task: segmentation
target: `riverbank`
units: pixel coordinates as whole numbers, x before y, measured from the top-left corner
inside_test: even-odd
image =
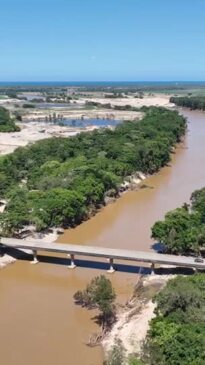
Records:
[[[143,115],[143,112],[133,111],[119,111],[107,109],[100,109],[95,110],[95,109],[91,110],[83,108],[75,110],[69,110],[65,108],[56,108],[58,109],[52,108],[54,109],[36,109],[29,111],[21,117],[23,121],[43,121],[48,120],[53,117],[53,113],[57,116],[60,121],[61,118],[71,120],[81,120],[81,121],[89,119],[101,119],[122,120],[120,121],[141,119]]]
[[[147,176],[140,171],[148,171],[152,175],[160,170],[165,163],[169,161],[170,155],[174,148],[176,143],[180,141],[186,130],[186,120],[175,112],[159,109],[151,110],[140,123],[125,123],[111,133],[105,130],[100,133],[83,134],[80,143],[78,137],[71,139],[60,139],[48,140],[43,143],[38,143],[34,155],[32,148],[24,149],[15,152],[16,160],[9,156],[2,168],[5,175],[14,180],[20,190],[21,202],[19,202],[19,194],[12,195],[12,201],[8,203],[7,208],[2,214],[2,223],[5,234],[17,235],[21,238],[29,237],[28,231],[30,223],[34,222],[34,227],[31,231],[31,236],[35,230],[39,231],[57,226],[66,227],[73,227],[89,219],[103,207],[122,195],[124,191],[147,187],[145,184],[141,185]],[[92,157],[87,152],[88,138],[96,156],[95,175],[88,173],[86,190],[84,190],[85,178],[78,172],[80,178],[73,180],[73,186],[68,180],[68,166],[69,155],[66,156],[67,164],[65,164],[65,157],[62,153],[63,146],[67,151],[71,147],[75,156],[74,163],[84,168],[85,162],[77,158],[80,152],[87,157],[86,165],[93,169]],[[139,148],[133,144],[127,143],[137,131],[144,133],[144,137],[140,139]],[[99,154],[104,147],[105,154],[111,155],[104,162],[104,166],[101,172],[101,184],[96,171],[102,169]],[[157,138],[157,132],[161,135],[162,131],[169,140],[170,146],[162,145]],[[12,170],[24,170],[24,178],[16,182]],[[123,170],[131,173],[123,180],[123,171],[117,172],[121,167],[121,162],[124,158]],[[15,214],[22,219],[16,222],[16,231],[14,221],[8,221]],[[158,148],[150,156],[150,148],[154,142]],[[19,152],[22,163],[20,167],[16,166]],[[45,189],[45,183],[49,179],[48,187],[51,182],[51,189]],[[92,199],[94,183],[97,188],[96,192]],[[28,167],[27,162],[29,154],[32,162]],[[144,170],[135,172],[137,165]],[[39,209],[39,204],[44,204],[44,209]],[[149,137],[150,129],[153,129],[153,134]],[[179,127],[179,131],[174,130],[175,125]],[[145,145],[141,151],[141,145],[144,141]],[[105,143],[99,148],[102,139]],[[61,179],[55,180],[60,173]],[[70,165],[71,175],[74,169]],[[21,187],[30,187],[30,191]],[[113,163],[111,156],[116,156]],[[112,174],[107,177],[107,170]],[[124,146],[121,151],[119,143]],[[53,160],[46,159],[52,155]],[[67,199],[66,210],[65,207],[65,199]],[[65,188],[69,182],[69,189]],[[9,189],[5,187],[5,194]],[[19,205],[24,201],[21,209]],[[22,209],[24,215],[19,214]],[[75,139],[77,146],[73,145]],[[172,132],[173,138],[169,138]],[[10,160],[10,166],[6,167]],[[31,181],[27,180],[30,175]],[[92,176],[91,185],[89,180]],[[9,212],[12,202],[12,208]],[[146,127],[150,123],[150,127]]]
[[[79,267],[75,270],[67,270],[67,259],[64,264],[42,262],[37,266],[31,265],[26,261],[20,261],[15,265],[11,265],[1,272],[0,288],[2,293],[0,303],[0,326],[5,329],[0,334],[2,363],[12,365],[20,365],[25,362],[34,365],[41,363],[53,365],[68,363],[90,365],[103,365],[103,353],[100,346],[92,348],[85,345],[91,333],[99,332],[99,328],[92,318],[94,313],[73,305],[73,295],[78,290],[83,290],[93,277],[107,273],[99,266],[91,267]],[[91,219],[72,229],[67,230],[64,234],[59,236],[58,241],[64,243],[83,244],[93,246],[130,249],[149,252],[152,248],[153,242],[150,237],[150,227],[158,220],[162,219],[166,212],[179,206],[188,201],[192,192],[204,186],[205,176],[205,170],[201,168],[205,162],[205,132],[204,113],[183,111],[183,115],[189,119],[189,130],[183,144],[178,147],[169,165],[160,170],[157,174],[149,177],[145,182],[150,188],[126,192],[113,204],[109,204]],[[128,272],[126,267],[121,267],[110,278],[115,289],[120,303],[124,304],[131,295],[137,279],[137,269],[134,264]],[[18,351],[21,347],[24,351]]]
[[[37,240],[39,241],[39,240],[44,243],[50,242],[54,242],[56,241],[58,237],[57,228],[47,233],[42,233],[40,234],[36,232],[37,233],[30,234],[26,237],[29,241],[34,242]],[[4,253],[0,258],[0,269],[2,269],[11,264],[15,263],[17,259],[7,253]],[[25,250],[21,249],[22,252],[29,253],[28,250]]]
[[[142,99],[131,96],[124,98],[104,98],[100,97],[96,98],[86,98],[82,97],[73,104],[68,104],[68,107],[62,106],[63,107],[41,108],[37,108],[26,109],[18,108],[16,111],[16,99],[5,99],[1,100],[1,105],[9,109],[13,113],[17,112],[22,114],[22,121],[16,124],[21,128],[20,132],[8,133],[0,133],[0,153],[2,155],[13,152],[17,148],[43,139],[62,136],[67,137],[72,136],[83,131],[91,131],[96,128],[99,126],[86,126],[83,128],[73,127],[54,125],[53,123],[49,123],[49,118],[53,118],[54,115],[61,119],[61,118],[70,120],[97,119],[104,119],[119,120],[123,121],[128,120],[141,120],[144,114],[141,112],[125,110],[114,110],[102,108],[94,109],[96,108],[90,109],[86,108],[86,102],[91,101],[106,104],[110,103],[113,106],[121,106],[129,105],[132,107],[140,108],[144,106],[159,106],[168,108],[172,108],[174,105],[169,102],[169,96],[161,94],[154,94],[152,95],[145,95]],[[23,105],[24,101],[19,101],[19,107]]]
[[[101,127],[98,124],[94,125],[79,127],[74,127],[58,125],[53,123],[45,122],[46,114],[39,114],[39,116],[34,116],[26,117],[24,122],[20,122],[15,124],[20,128],[20,132],[0,133],[0,155],[4,155],[12,152],[19,147],[23,147],[29,144],[34,143],[40,140],[55,137],[70,137],[82,132],[90,132]],[[107,118],[111,120],[139,120],[143,117],[143,113],[133,112],[120,112],[111,115],[98,113],[90,113],[90,118],[101,119]],[[72,118],[75,120],[76,116]],[[111,126],[107,126],[108,129]],[[29,121],[27,120],[32,119]]]
[[[12,152],[19,147],[23,147],[31,143],[34,143],[40,140],[55,137],[68,137],[76,135],[78,133],[82,132],[82,128],[61,126],[43,122],[31,122],[27,123],[17,123],[21,130],[18,132],[4,133],[0,133],[0,155],[4,155]],[[91,127],[85,127],[84,131],[91,131],[95,128]]]
[[[84,102],[88,101],[95,102],[103,104],[110,104],[114,107],[115,106],[122,107],[126,105],[130,105],[131,107],[140,108],[144,106],[148,107],[153,106],[158,107],[173,108],[174,104],[170,102],[170,96],[168,95],[155,93],[150,95],[148,94],[143,94],[145,95],[141,98],[134,96],[129,96],[121,98],[116,98],[110,97],[109,99],[109,94],[107,94],[106,98],[98,97],[91,97],[89,100],[85,98],[83,100]]]
[[[0,257],[0,269],[2,269],[6,267],[6,266],[16,262],[16,259],[10,255],[6,254],[4,254],[4,255]]]
[[[117,320],[112,329],[103,340],[102,344],[106,357],[112,349],[117,339],[121,341],[125,350],[126,358],[133,354],[140,354],[145,339],[149,328],[149,323],[155,316],[154,312],[156,305],[152,300],[153,296],[159,292],[167,283],[172,278],[176,275],[150,275],[140,279],[139,280],[137,287],[134,291],[134,295],[124,308],[118,308]]]
[[[83,133],[72,138],[59,138],[47,139],[25,148],[19,149],[4,159],[1,168],[7,182],[2,187],[2,196],[6,198],[15,185],[16,190],[1,217],[3,230],[3,234],[18,235],[20,229],[32,223],[36,226],[38,231],[57,226],[65,228],[75,227],[90,217],[90,212],[97,211],[105,204],[107,199],[118,197],[120,192],[125,190],[131,185],[140,182],[142,173],[153,174],[157,172],[170,161],[170,157],[172,150],[186,132],[186,120],[176,112],[160,109],[151,109],[139,123],[124,122],[111,132],[106,128],[95,133]],[[168,140],[166,144],[161,141],[162,136]],[[14,215],[19,219],[13,219]],[[126,182],[123,181],[127,175]]]
[[[43,243],[51,242],[50,243],[57,241],[60,236],[62,229],[59,227],[52,227],[45,232],[37,232],[35,226],[27,226],[23,228],[20,234],[20,238],[35,242],[37,240]],[[146,180],[147,176],[140,172],[127,177],[121,185],[118,198],[118,200],[121,196],[129,191],[137,190],[147,185],[144,184],[142,187],[142,184]],[[0,269],[5,267],[8,265],[16,262],[16,259],[10,255],[6,253],[0,259]],[[113,204],[117,198],[105,198],[105,206],[109,204]],[[101,208],[97,210],[95,209],[90,212],[88,219],[91,219]],[[27,253],[27,250],[24,251]]]

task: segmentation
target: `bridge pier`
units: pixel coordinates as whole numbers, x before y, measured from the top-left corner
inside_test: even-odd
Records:
[[[151,265],[151,275],[154,275],[155,273],[155,264],[153,262]]]
[[[39,262],[37,256],[37,250],[32,250],[33,252],[33,261],[29,262],[32,264],[38,264]]]
[[[76,267],[74,259],[74,254],[70,254],[68,255],[70,259],[70,265],[68,265],[68,268],[71,269],[75,269]]]
[[[166,254],[161,254],[153,252],[146,252],[123,249],[97,247],[80,245],[64,244],[50,242],[46,243],[39,241],[34,242],[12,238],[0,237],[0,248],[13,248],[21,250],[19,251],[29,250],[29,252],[33,253],[33,259],[32,263],[35,264],[38,262],[37,255],[37,251],[39,251],[65,254],[70,254],[71,261],[69,267],[71,268],[75,268],[74,256],[84,257],[98,258],[108,259],[109,265],[108,272],[114,273],[113,260],[132,261],[140,263],[142,262],[147,263],[149,268],[151,267],[152,274],[156,271],[155,267],[159,265],[164,265],[181,267],[194,268],[200,270],[205,270],[205,260],[195,261],[195,257],[191,256],[178,256]]]
[[[114,261],[113,258],[109,258],[110,268],[106,271],[109,273],[114,273],[115,271],[114,267],[113,266]]]

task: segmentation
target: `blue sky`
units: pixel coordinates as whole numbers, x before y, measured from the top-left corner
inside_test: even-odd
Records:
[[[0,81],[143,81],[205,80],[205,0],[80,0],[0,0]]]

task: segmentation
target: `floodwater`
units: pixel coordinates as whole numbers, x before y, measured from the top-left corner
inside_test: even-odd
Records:
[[[66,108],[67,109],[72,109],[73,111],[73,108],[78,109],[83,109],[84,107],[84,105],[83,104],[63,103],[48,103],[44,102],[42,103],[35,103],[36,107],[40,109],[48,109],[57,108],[62,109]]]
[[[71,119],[59,120],[59,123],[62,123],[63,125],[70,126],[81,127],[83,128],[87,126],[96,126],[100,127],[115,126],[120,123],[120,121],[112,119],[107,118],[105,119],[99,118],[95,118],[93,119]],[[57,122],[58,124],[58,121]]]
[[[28,261],[20,261],[0,271],[0,341],[1,363],[5,365],[54,365],[58,364],[87,365],[102,365],[103,359],[101,347],[89,348],[86,344],[90,334],[98,330],[98,326],[95,322],[95,313],[74,305],[73,300],[73,294],[78,290],[84,288],[88,281],[95,276],[107,272],[103,269],[86,262],[81,262],[81,266],[72,271],[66,267],[68,259],[60,259],[56,262],[45,260],[38,265],[30,265]],[[69,230],[59,238],[59,242],[79,243],[99,246],[145,250],[151,250],[150,228],[156,220],[162,218],[167,211],[175,208],[187,201],[194,190],[205,186],[205,114],[201,112],[193,112],[184,110],[183,114],[189,118],[189,130],[184,143],[179,146],[170,166],[164,168],[157,174],[146,180],[147,188],[125,194],[116,202],[106,207],[94,217],[73,230]],[[137,276],[137,272],[129,272],[126,267],[122,268],[111,277],[121,302],[125,301],[130,295]]]

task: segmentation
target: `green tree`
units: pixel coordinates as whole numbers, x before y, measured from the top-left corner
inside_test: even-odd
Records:
[[[115,307],[114,302],[116,295],[110,280],[103,275],[91,279],[90,285],[89,283],[84,291],[79,291],[75,293],[74,298],[77,303],[90,308],[98,308],[100,312],[100,317],[99,317],[103,330],[111,325],[115,319]]]
[[[55,138],[39,141],[34,144],[16,149],[13,153],[0,158],[0,190],[1,198],[6,198],[13,188],[23,184],[27,187],[25,198],[25,217],[20,214],[19,203],[17,197],[10,198],[9,204],[1,216],[3,227],[13,225],[17,228],[29,222],[35,224],[39,230],[57,225],[61,225],[65,227],[75,226],[106,203],[107,195],[118,196],[121,183],[129,176],[138,171],[145,173],[152,173],[157,171],[169,161],[171,149],[180,139],[186,131],[186,120],[176,112],[160,108],[144,108],[145,116],[140,122],[131,121],[119,124],[114,130],[101,129],[88,133],[82,133],[70,138]],[[202,237],[203,232],[194,230],[194,224],[184,245],[189,247],[192,238],[197,232],[197,237]],[[176,237],[169,235],[171,246],[175,247],[175,240],[182,241],[178,231]],[[3,110],[4,119],[10,117],[8,112]],[[182,245],[180,252],[187,248]],[[0,110],[0,128],[1,126],[1,108]],[[15,235],[15,230],[8,229]]]
[[[165,217],[164,221],[159,221],[154,224],[152,228],[152,238],[157,240],[164,244],[167,252],[175,254],[189,254],[194,251],[198,253],[200,244],[204,241],[205,235],[204,228],[200,221],[200,215],[196,212],[190,212],[183,207],[167,213]]]
[[[177,365],[175,364],[185,365],[189,364],[196,365],[201,365],[205,363],[205,278],[204,274],[198,274],[188,277],[177,277],[169,281],[166,287],[155,297],[156,307],[156,316],[151,322],[149,331],[143,349],[143,358],[146,364],[153,365]]]
[[[203,223],[205,223],[205,188],[201,189],[196,191],[192,193],[191,198],[192,210],[199,212],[202,224]]]
[[[0,132],[11,132],[20,131],[20,129],[19,127],[15,125],[14,121],[10,116],[10,114],[8,110],[3,107],[0,107]]]
[[[175,103],[178,106],[186,107],[191,109],[193,110],[197,109],[201,110],[205,110],[205,97],[203,96],[192,96],[188,95],[190,96],[175,97],[171,97],[170,100],[171,103]]]

